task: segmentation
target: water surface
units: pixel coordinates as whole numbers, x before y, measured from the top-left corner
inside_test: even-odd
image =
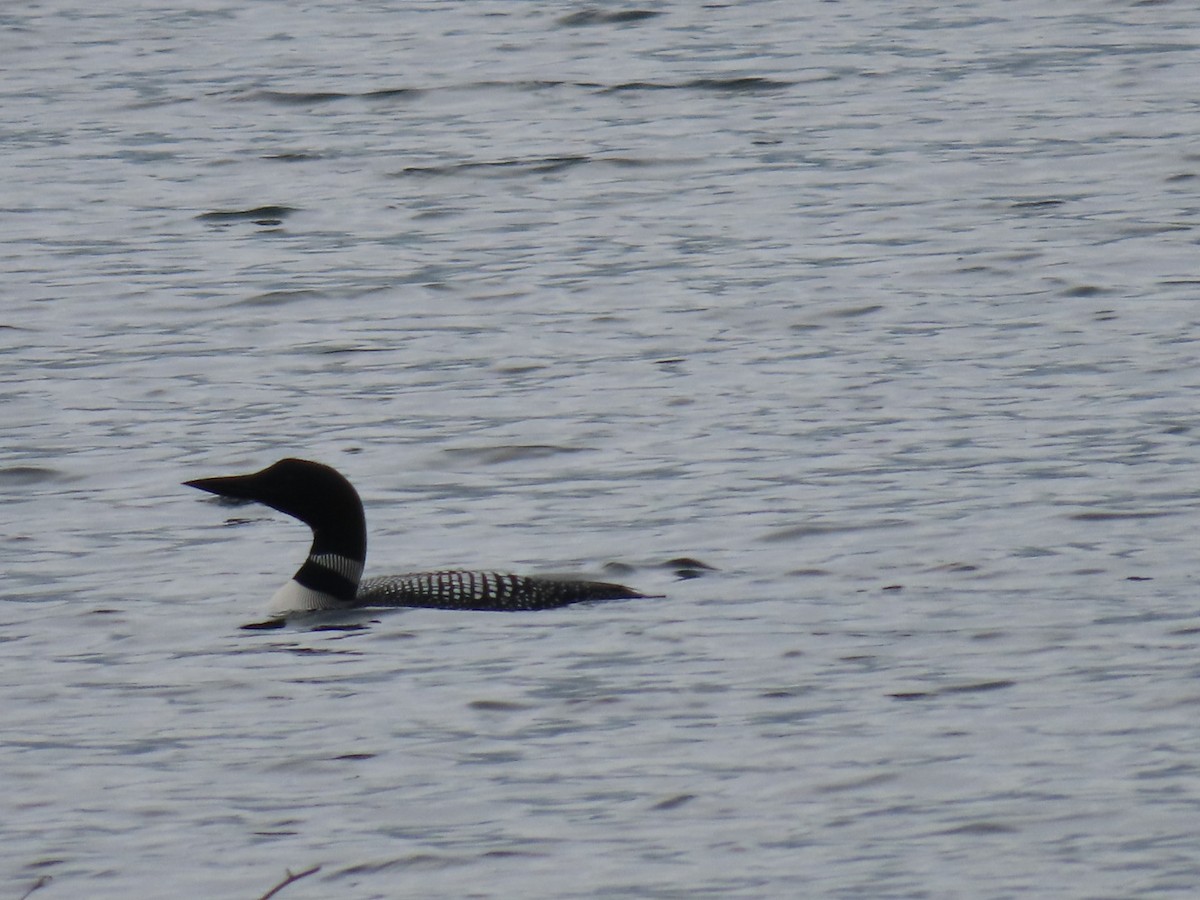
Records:
[[[1197,12],[1181,4],[969,2],[934,8],[919,4],[456,3],[107,5],[102,11],[54,1],[4,14],[1,382],[7,437],[0,458],[5,586],[0,605],[4,895],[58,897],[261,896],[287,872],[322,866],[281,897],[763,898],[1192,897],[1199,880],[1197,494]],[[221,507],[180,486],[187,478],[250,471],[288,454],[318,458],[346,472],[368,503],[371,573],[451,566],[610,573],[666,599],[510,615],[405,610],[358,617],[351,628],[242,631],[304,555],[305,529],[265,509]],[[692,556],[717,570],[683,581],[666,561]]]

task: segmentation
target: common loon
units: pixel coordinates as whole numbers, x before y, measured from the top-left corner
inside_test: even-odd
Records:
[[[362,580],[367,542],[364,509],[356,490],[338,471],[321,463],[287,458],[253,474],[197,479],[183,484],[226,498],[261,503],[305,522],[313,530],[313,541],[306,561],[270,601],[269,614],[278,617],[297,612],[375,607],[422,607],[447,609],[508,611],[549,609],[584,601],[641,598],[648,596],[619,584],[554,577],[524,576],[500,573],[453,570],[403,574]]]

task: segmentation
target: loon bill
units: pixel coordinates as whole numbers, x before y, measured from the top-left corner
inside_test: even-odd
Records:
[[[489,572],[450,570],[376,577],[362,580],[367,542],[364,508],[354,486],[333,468],[320,463],[288,458],[252,474],[198,479],[183,484],[226,498],[257,502],[305,522],[312,528],[313,540],[307,559],[291,579],[273,596],[268,610],[275,617],[297,612],[375,607],[422,607],[447,609],[507,611],[551,609],[585,601],[643,598],[649,596],[619,584],[556,577],[526,576]]]

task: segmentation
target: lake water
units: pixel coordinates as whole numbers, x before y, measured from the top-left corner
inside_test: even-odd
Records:
[[[0,895],[45,898],[261,897],[287,873],[322,867],[279,891],[280,898],[1193,898],[1200,889],[1200,340],[1200,6],[1161,2],[805,3],[319,2],[45,3],[4,11],[0,311],[2,598],[0,605]],[[305,555],[306,529],[264,508],[224,509],[180,482],[254,470],[289,454],[327,461],[352,478],[368,504],[370,574],[447,567],[604,573],[666,598],[512,615],[424,610],[363,614],[346,628],[243,631]],[[703,578],[676,578],[680,556],[714,567]]]

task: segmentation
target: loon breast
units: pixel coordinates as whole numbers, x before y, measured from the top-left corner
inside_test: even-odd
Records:
[[[284,584],[272,597],[268,605],[268,613],[273,616],[284,616],[288,614],[335,609],[345,607],[331,595],[307,586],[293,578]]]

